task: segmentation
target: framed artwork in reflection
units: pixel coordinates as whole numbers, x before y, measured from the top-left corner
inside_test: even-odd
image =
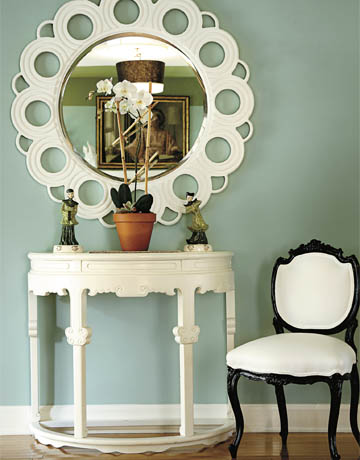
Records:
[[[189,96],[153,96],[157,103],[152,112],[151,134],[150,141],[150,158],[155,152],[159,152],[158,161],[154,168],[165,169],[175,166],[187,153],[189,149]],[[98,168],[105,169],[122,169],[120,149],[119,142],[113,145],[119,134],[115,112],[105,112],[105,103],[110,100],[112,96],[97,96],[96,101],[96,144]],[[131,130],[125,141],[126,162],[127,168],[135,169],[135,158],[140,137],[140,144],[138,156],[138,166],[144,165],[145,149],[145,142],[147,131],[147,126],[140,131]],[[133,120],[129,115],[123,115],[120,120],[124,131],[132,124]]]

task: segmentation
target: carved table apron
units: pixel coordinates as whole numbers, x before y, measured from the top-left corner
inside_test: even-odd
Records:
[[[78,447],[95,448],[104,452],[159,452],[169,449],[209,445],[225,440],[232,433],[233,423],[231,418],[225,420],[222,425],[199,431],[194,430],[193,397],[193,344],[197,342],[200,330],[195,323],[195,293],[204,293],[210,291],[226,294],[227,342],[227,352],[234,348],[235,315],[234,275],[231,266],[232,252],[193,253],[175,252],[144,252],[130,253],[122,252],[67,254],[39,253],[30,253],[31,267],[28,277],[28,294],[31,371],[31,431],[40,442],[58,447],[65,445]],[[178,436],[168,436],[145,438],[114,438],[95,436],[87,437],[85,347],[91,340],[92,330],[86,323],[87,295],[94,296],[100,293],[114,293],[120,297],[146,297],[151,291],[170,295],[178,294],[178,325],[172,329],[180,350],[180,427]],[[39,403],[37,316],[37,296],[43,296],[54,292],[61,296],[70,294],[70,324],[65,331],[67,341],[73,348],[74,435],[54,431],[41,422]]]

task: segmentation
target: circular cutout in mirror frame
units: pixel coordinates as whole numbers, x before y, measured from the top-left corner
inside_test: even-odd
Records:
[[[244,157],[244,144],[252,136],[252,126],[249,119],[254,107],[254,96],[248,83],[249,75],[248,65],[239,59],[239,50],[236,42],[230,34],[220,29],[217,18],[212,13],[200,10],[193,0],[158,0],[155,4],[150,0],[134,0],[139,8],[139,14],[135,22],[128,24],[119,23],[114,14],[114,9],[118,0],[102,0],[99,6],[89,0],[73,0],[64,4],[57,12],[53,20],[43,22],[37,29],[37,38],[23,50],[20,60],[20,71],[13,79],[13,90],[16,96],[12,105],[11,116],[18,133],[16,143],[20,152],[26,155],[28,170],[34,179],[47,187],[49,195],[54,201],[60,201],[50,192],[53,187],[73,188],[79,202],[78,216],[87,219],[98,219],[106,227],[112,226],[103,219],[113,208],[110,192],[111,187],[117,187],[119,182],[93,169],[80,157],[74,154],[62,131],[59,108],[63,83],[74,62],[91,46],[109,36],[120,34],[148,34],[166,41],[184,53],[199,74],[204,84],[207,101],[207,113],[198,137],[187,157],[179,167],[150,182],[149,192],[154,196],[153,210],[161,224],[172,225],[179,221],[184,210],[184,202],[174,194],[173,183],[180,174],[193,176],[198,184],[197,196],[204,207],[213,192],[212,177],[225,177],[227,184],[227,176],[239,167]],[[45,171],[40,160],[42,153],[53,146],[63,151],[66,158],[65,167],[56,174]],[[50,107],[51,113],[49,121],[40,127],[30,124],[25,115],[26,109],[33,101],[42,101]],[[74,15],[85,15],[91,20],[93,26],[91,35],[81,41],[69,35],[67,24]],[[212,162],[205,153],[207,142],[216,137],[223,137],[230,145],[230,153],[227,159],[221,163]],[[173,35],[164,28],[163,19],[167,12],[176,9],[181,11],[188,17],[188,25],[184,33]],[[89,180],[97,181],[104,190],[103,199],[95,205],[87,205],[80,200],[78,192],[82,184]],[[230,115],[220,113],[215,104],[216,96],[224,90],[233,90],[241,101],[239,109]],[[219,43],[224,51],[224,59],[218,66],[208,67],[200,60],[200,49],[209,42]],[[45,77],[38,73],[35,65],[37,57],[43,53],[52,53],[59,59],[59,70],[53,77]],[[41,37],[41,30],[49,24],[53,25],[54,37]],[[170,222],[162,219],[166,207],[179,215]],[[26,153],[21,147],[20,140],[23,136],[33,142]],[[214,21],[214,27],[203,27],[203,16],[211,16]],[[236,129],[245,123],[249,124],[249,132],[245,138]],[[16,83],[22,77],[30,87],[18,92]],[[239,63],[245,70],[245,75],[241,77],[232,74]],[[140,182],[137,188],[141,188],[145,185]]]

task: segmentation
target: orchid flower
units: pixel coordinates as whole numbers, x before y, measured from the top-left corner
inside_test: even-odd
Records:
[[[152,103],[153,99],[152,95],[148,92],[144,90],[139,90],[136,94],[131,104],[135,107],[134,108],[140,111],[146,110],[147,107]]]
[[[112,89],[116,97],[120,98],[124,98],[131,99],[135,96],[137,91],[135,85],[126,80],[119,82],[115,85],[114,85]]]
[[[131,107],[131,105],[127,99],[125,99],[121,101],[119,105],[120,114],[123,115],[129,113],[130,113]],[[115,99],[116,101],[116,96]]]
[[[106,102],[105,105],[105,111],[109,112],[110,111],[116,113],[116,110],[115,99],[113,96],[113,98]]]
[[[148,122],[148,108],[140,109],[133,105],[132,104],[130,111],[129,110],[129,114],[133,119],[137,119],[142,125],[146,125]],[[152,112],[151,114],[151,118],[153,116]]]
[[[96,87],[97,85],[97,93],[105,93],[105,95],[110,95],[112,91],[113,87],[113,85],[111,79],[104,79],[106,80],[101,80],[97,82]]]

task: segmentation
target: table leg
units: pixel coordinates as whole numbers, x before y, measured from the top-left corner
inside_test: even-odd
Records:
[[[235,302],[235,290],[226,292],[226,318],[227,340],[227,352],[231,351],[234,347],[234,338],[236,330]]]
[[[77,438],[82,438],[87,436],[86,419],[86,360],[85,345],[90,343],[91,333],[91,329],[86,326],[86,311],[87,295],[86,290],[70,290],[70,326],[65,331],[68,343],[73,346],[73,351],[74,405],[74,436]]]
[[[192,436],[194,432],[193,388],[193,344],[197,342],[200,328],[194,324],[195,317],[194,306],[194,299],[195,293],[193,289],[178,291],[178,326],[173,329],[176,341],[180,346],[180,395],[181,417],[180,435],[185,436]]]
[[[227,352],[231,351],[234,347],[234,339],[236,330],[235,297],[235,290],[226,292],[226,322],[227,344]],[[227,414],[229,418],[233,418],[233,412],[231,404],[228,398],[228,403]]]
[[[38,314],[37,309],[37,296],[32,291],[28,291],[28,328],[30,340],[30,360],[31,382],[31,422],[40,421],[39,400],[39,377],[38,354],[38,327],[37,318]]]

